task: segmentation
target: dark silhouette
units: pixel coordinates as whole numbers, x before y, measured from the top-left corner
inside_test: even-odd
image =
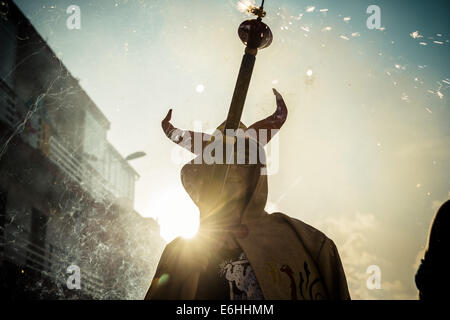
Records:
[[[419,290],[419,296],[421,300],[432,300],[449,298],[450,279],[448,273],[448,260],[450,241],[450,200],[442,205],[435,216],[430,233],[428,246],[427,250],[415,277],[416,286]]]

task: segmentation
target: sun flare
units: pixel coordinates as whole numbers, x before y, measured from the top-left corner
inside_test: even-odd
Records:
[[[241,0],[237,3],[237,7],[240,12],[248,12],[248,10],[251,6],[252,7],[256,6],[255,1],[251,0]]]
[[[164,189],[154,196],[149,200],[147,212],[149,216],[157,218],[160,228],[160,233],[164,240],[168,242],[179,236],[186,238],[191,238],[195,236],[199,227],[199,211],[186,192],[181,185],[175,187]]]

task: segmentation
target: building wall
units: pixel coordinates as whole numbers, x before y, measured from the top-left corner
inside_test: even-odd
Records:
[[[0,237],[1,244],[0,267],[0,296],[8,298],[48,298],[139,299],[144,297],[164,245],[156,222],[141,217],[133,208],[135,179],[139,176],[107,140],[108,121],[92,101],[12,2],[7,0],[10,9],[6,19],[0,18],[0,37],[2,44],[0,67],[2,74],[11,72],[6,81],[0,80]],[[67,268],[72,265],[79,267],[81,274],[81,290],[69,290],[66,283],[68,277]],[[17,30],[17,37],[10,37],[11,31]]]
[[[16,60],[17,36],[17,25],[9,21],[4,18],[0,18],[4,20],[0,28],[0,43],[2,44],[2,48],[0,51],[0,78],[4,80],[9,86],[13,86],[13,78],[11,77],[11,73],[12,67],[16,64]]]

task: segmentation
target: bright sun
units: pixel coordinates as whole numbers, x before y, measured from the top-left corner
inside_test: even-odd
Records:
[[[168,242],[179,236],[190,238],[196,235],[199,227],[199,213],[198,209],[188,195],[181,185],[180,186],[164,189],[150,198],[147,211],[153,217],[157,218],[161,228],[160,233],[164,240]]]

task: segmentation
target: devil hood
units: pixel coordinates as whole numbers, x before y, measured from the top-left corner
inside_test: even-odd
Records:
[[[229,217],[229,221],[233,221],[239,224],[247,222],[262,216],[267,201],[268,189],[267,175],[265,173],[265,161],[260,159],[265,159],[265,152],[263,147],[256,142],[254,142],[257,146],[258,160],[258,164],[248,165],[239,165],[241,169],[249,172],[250,177],[246,183],[241,187],[247,190],[247,194],[241,201],[246,204],[241,212],[231,212],[226,209],[229,199],[221,195],[222,184],[227,183],[226,179],[215,179],[221,176],[220,171],[226,171],[230,167],[225,164],[216,164],[196,163],[195,159],[184,165],[181,171],[181,181],[186,191],[199,209],[200,213],[200,225],[204,222],[214,220],[223,219],[226,217],[219,217],[221,212],[225,212]]]

